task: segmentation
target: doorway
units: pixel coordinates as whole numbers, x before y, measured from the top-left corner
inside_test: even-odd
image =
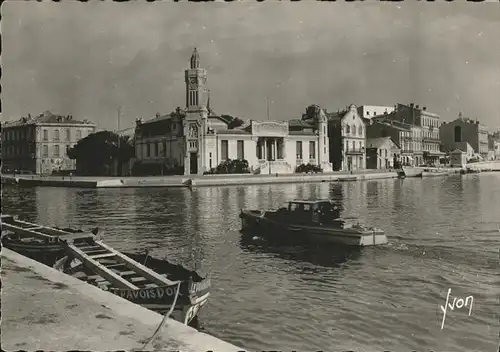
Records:
[[[197,174],[198,172],[198,156],[196,152],[191,152],[190,155],[190,174]]]

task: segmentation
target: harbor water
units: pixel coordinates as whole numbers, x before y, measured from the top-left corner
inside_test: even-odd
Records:
[[[16,214],[27,220],[53,226],[88,228],[97,226],[104,230],[103,241],[124,252],[150,250],[151,255],[170,260],[211,275],[213,288],[209,303],[200,316],[205,332],[250,350],[353,351],[497,351],[499,344],[500,316],[500,172],[424,179],[392,179],[357,182],[215,187],[189,190],[160,188],[120,189],[26,188],[8,185],[2,189],[2,212]],[[330,198],[343,205],[343,216],[357,216],[363,224],[385,229],[390,245],[349,251],[332,248],[269,244],[256,234],[252,240],[242,240],[240,232],[239,208],[275,208],[293,198]],[[468,305],[461,308],[455,303],[470,296]],[[447,306],[444,322],[442,306]]]

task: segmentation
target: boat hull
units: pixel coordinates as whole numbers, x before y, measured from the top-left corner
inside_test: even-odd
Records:
[[[195,272],[186,269],[180,265],[176,265],[164,260],[156,259],[145,254],[123,253],[123,254],[153,270],[157,273],[166,277],[173,282],[177,281],[181,281],[179,292],[171,317],[185,324],[196,327],[197,319],[200,309],[207,304],[210,294],[211,282],[209,278],[204,278],[200,276]],[[59,260],[55,267],[59,270],[63,270],[64,266],[68,268],[64,272],[127,300],[163,315],[169,311],[174,301],[178,285],[151,287],[143,287],[136,290],[115,288],[102,285],[102,281],[91,280],[93,272],[83,276],[81,272],[86,270],[81,263],[74,266],[69,266],[64,263],[67,257]]]
[[[402,175],[405,177],[421,177],[423,170],[422,168],[414,167],[402,167]]]
[[[423,173],[422,171],[421,177],[425,178],[428,177],[436,177],[449,176],[452,174],[449,172],[428,172],[424,171]]]
[[[266,217],[266,212],[251,210],[242,210],[240,215],[242,226],[242,232],[246,235],[253,235],[257,234],[269,237],[280,238],[286,240],[339,244],[349,246],[369,246],[386,244],[388,240],[383,230],[375,229],[364,230],[356,228],[342,229],[323,226],[295,225],[285,224],[281,222],[275,221]]]

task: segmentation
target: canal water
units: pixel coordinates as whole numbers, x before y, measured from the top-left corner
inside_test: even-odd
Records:
[[[2,211],[24,215],[26,219],[48,225],[88,228],[98,226],[105,230],[104,240],[117,249],[131,251],[150,250],[152,254],[211,274],[213,287],[211,299],[200,317],[206,332],[253,351],[267,350],[300,351],[384,351],[497,351],[499,343],[500,316],[500,173],[479,174],[438,178],[288,185],[235,186],[193,189],[85,189],[4,187]],[[292,198],[331,198],[343,204],[343,215],[359,217],[363,223],[385,229],[391,243],[384,247],[340,252],[330,248],[310,248],[272,245],[259,238],[241,241],[238,213],[241,207],[260,208],[277,207]],[[447,309],[443,329],[443,312],[449,288],[451,306],[454,298],[473,296],[472,309],[469,317],[469,307]]]

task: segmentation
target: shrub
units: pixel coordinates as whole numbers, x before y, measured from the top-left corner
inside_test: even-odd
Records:
[[[248,161],[244,159],[235,159],[233,160],[229,159],[222,162],[216,167],[208,171],[204,172],[204,175],[217,174],[242,174],[251,173],[249,167]]]
[[[323,170],[319,166],[308,163],[309,164],[302,164],[296,167],[295,173],[321,173]]]

